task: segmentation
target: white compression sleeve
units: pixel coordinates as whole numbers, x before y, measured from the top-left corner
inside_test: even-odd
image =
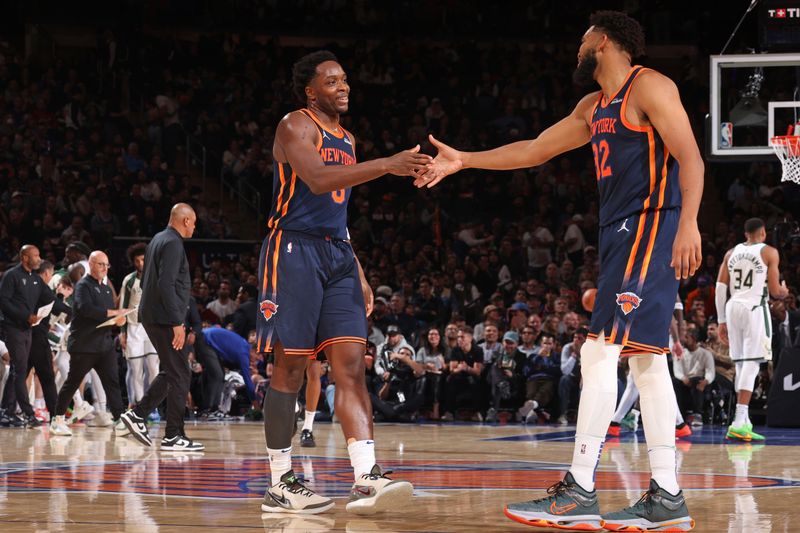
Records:
[[[726,323],[726,309],[728,286],[726,283],[716,282],[715,300],[715,304],[717,315],[717,320],[719,324]]]
[[[676,402],[666,358],[664,354],[648,354],[631,357],[630,366],[639,389],[641,410],[653,478],[660,486],[675,495],[679,489],[677,482],[675,450],[675,438]]]
[[[583,383],[580,398],[574,453],[570,471],[578,484],[586,490],[590,491],[594,489],[594,472],[596,468],[604,439],[616,405],[617,385],[616,370],[622,346],[616,345],[606,345],[602,334],[599,339],[586,341],[581,351],[581,371]]]

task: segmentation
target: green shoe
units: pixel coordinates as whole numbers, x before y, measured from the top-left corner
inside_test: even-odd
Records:
[[[675,495],[670,494],[659,486],[656,481],[651,479],[649,489],[634,505],[623,510],[603,515],[604,528],[611,531],[661,531],[680,532],[689,531],[694,528],[695,523],[689,514],[682,491]]]
[[[747,424],[741,426],[735,427],[733,425],[729,426],[728,430],[726,434],[726,438],[747,441],[761,441],[766,440],[764,436],[753,431],[752,428],[752,423],[748,422]]]
[[[596,491],[586,491],[577,484],[569,471],[562,480],[547,489],[548,497],[524,502],[510,504],[505,507],[504,512],[507,517],[517,522],[531,526],[588,531],[602,531],[603,525],[600,514]]]

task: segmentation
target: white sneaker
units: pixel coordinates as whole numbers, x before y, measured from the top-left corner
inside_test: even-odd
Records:
[[[568,425],[569,423],[568,419],[567,419],[566,415],[560,415],[557,421],[559,425]]]
[[[161,442],[160,451],[178,452],[201,452],[205,449],[203,444],[195,442],[183,435],[179,435],[171,438],[164,437]]]
[[[87,422],[87,426],[92,427],[109,427],[114,425],[113,419],[111,414],[107,412],[103,411],[96,411],[93,419]]]
[[[72,436],[72,433],[66,422],[65,418],[62,414],[62,416],[55,416],[51,422],[50,421],[49,430],[50,434],[57,436]]]
[[[375,465],[370,472],[361,476],[354,484],[350,493],[350,499],[346,507],[346,511],[361,515],[370,515],[390,508],[403,509],[410,500],[413,493],[413,485],[406,481],[393,480],[389,478],[381,470],[379,466]]]
[[[94,412],[94,407],[90,404],[88,402],[84,402],[79,406],[74,409],[68,423],[72,424],[81,420],[82,420]]]
[[[129,435],[130,431],[121,419],[114,425],[114,431],[116,436],[123,437]]]
[[[335,505],[334,500],[319,495],[308,488],[296,477],[291,469],[281,477],[278,483],[267,490],[261,505],[261,510],[266,513],[315,514],[321,513],[330,509]]]
[[[531,412],[538,408],[538,403],[533,400],[527,400],[524,404],[518,411],[518,415],[519,419],[524,421]]]

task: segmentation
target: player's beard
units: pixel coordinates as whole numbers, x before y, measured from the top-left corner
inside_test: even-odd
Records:
[[[583,87],[591,85],[594,83],[594,73],[597,67],[597,60],[595,50],[589,50],[584,57],[578,64],[572,76],[573,82],[577,85]]]

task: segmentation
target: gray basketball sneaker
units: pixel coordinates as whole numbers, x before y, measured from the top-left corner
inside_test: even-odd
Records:
[[[305,486],[301,480],[290,470],[281,477],[279,482],[267,489],[261,507],[262,512],[269,513],[316,514],[326,511],[334,506],[334,500],[319,495]]]
[[[656,481],[651,479],[649,488],[635,504],[623,510],[603,515],[604,527],[609,531],[642,532],[656,531],[663,532],[683,532],[692,530],[695,524],[694,520],[690,517],[682,491],[675,495],[670,494],[659,486]]]
[[[504,510],[505,515],[514,521],[531,526],[588,531],[599,531],[603,529],[603,524],[600,514],[596,491],[586,491],[576,483],[571,473],[567,472],[563,480],[546,489],[549,496],[539,499],[507,505]]]

